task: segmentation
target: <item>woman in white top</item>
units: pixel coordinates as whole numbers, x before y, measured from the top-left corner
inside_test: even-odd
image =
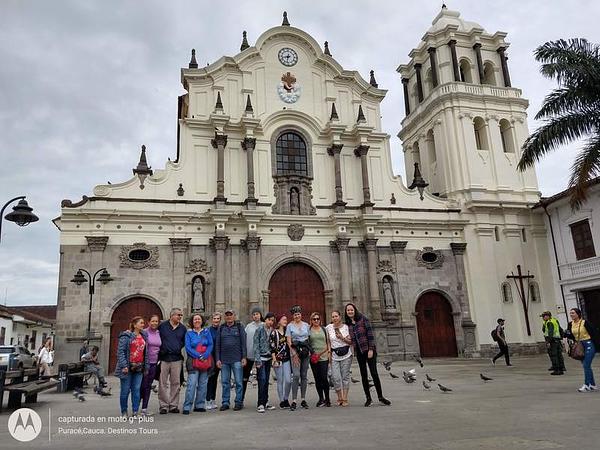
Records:
[[[348,406],[348,394],[350,382],[350,372],[352,361],[352,339],[347,325],[342,322],[340,311],[333,311],[331,315],[332,321],[326,328],[330,343],[331,349],[331,356],[332,376],[334,383],[334,387],[338,396],[337,406]]]
[[[49,375],[50,370],[49,367],[53,362],[52,339],[48,337],[45,342],[38,355],[38,365],[40,369],[39,374],[40,376],[45,375]]]

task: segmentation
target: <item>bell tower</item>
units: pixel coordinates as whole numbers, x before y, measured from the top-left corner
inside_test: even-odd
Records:
[[[517,207],[535,203],[538,199],[538,186],[534,171],[519,172],[516,167],[520,157],[520,149],[528,134],[526,110],[529,102],[522,97],[521,90],[512,87],[508,66],[506,32],[489,34],[479,24],[462,20],[459,12],[448,10],[444,5],[417,47],[410,52],[410,62],[397,68],[402,78],[406,113],[399,136],[403,143],[407,177],[410,182],[415,162],[419,164],[422,175],[429,184],[428,190],[432,194],[454,199],[467,207],[509,205]]]

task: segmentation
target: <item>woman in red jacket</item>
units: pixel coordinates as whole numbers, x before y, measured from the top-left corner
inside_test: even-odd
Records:
[[[381,385],[377,370],[376,347],[373,330],[367,318],[362,314],[358,310],[354,304],[348,303],[345,307],[345,322],[349,328],[355,350],[356,358],[358,362],[361,375],[362,383],[366,398],[365,407],[369,407],[372,403],[372,401],[367,371],[367,364],[369,369],[380,403],[387,406],[392,403],[383,396]]]

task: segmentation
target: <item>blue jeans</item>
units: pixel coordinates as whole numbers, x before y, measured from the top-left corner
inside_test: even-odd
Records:
[[[260,368],[257,369],[258,396],[257,406],[266,406],[268,402],[269,378],[272,363],[271,359],[266,361],[260,361]]]
[[[582,360],[582,363],[584,371],[584,384],[595,386],[594,374],[591,366],[596,350],[594,344],[592,340],[583,340],[579,342],[581,342],[584,348],[585,352],[584,360]]]
[[[141,396],[141,385],[143,377],[143,372],[133,373],[129,372],[126,377],[120,378],[120,402],[121,414],[126,414],[128,409],[128,401],[129,395],[131,392],[132,402],[132,412],[137,413],[139,409]]]
[[[195,408],[204,408],[207,390],[208,372],[206,371],[193,371],[188,373],[187,385],[183,407],[183,411],[190,411],[193,403]],[[195,403],[194,400],[194,395],[195,397]]]
[[[236,390],[235,405],[242,406],[243,404],[243,370],[241,361],[229,364],[223,363],[221,369],[222,393],[222,406],[230,406],[230,394],[231,388],[230,383],[232,371],[235,380]]]

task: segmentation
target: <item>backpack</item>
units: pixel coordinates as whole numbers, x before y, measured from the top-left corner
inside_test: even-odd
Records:
[[[494,328],[491,332],[491,336],[493,340],[497,342],[498,340],[497,328]]]

